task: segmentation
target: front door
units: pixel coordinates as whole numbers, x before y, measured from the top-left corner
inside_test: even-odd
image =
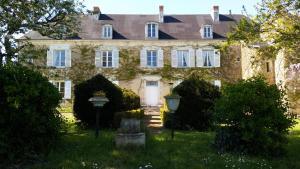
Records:
[[[147,106],[157,106],[159,102],[159,88],[158,81],[146,81],[145,92],[145,102]]]

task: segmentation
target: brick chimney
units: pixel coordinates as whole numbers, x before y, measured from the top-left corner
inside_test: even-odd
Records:
[[[164,22],[164,7],[165,6],[161,5],[159,7],[159,22],[162,23]]]
[[[219,6],[215,6],[215,4],[212,8],[211,15],[213,21],[215,22],[219,22]]]
[[[93,9],[92,13],[95,15],[100,14],[101,14],[100,8],[98,6],[94,6]]]

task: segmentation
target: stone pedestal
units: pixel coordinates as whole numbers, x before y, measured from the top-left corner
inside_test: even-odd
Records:
[[[141,132],[141,120],[137,119],[122,119],[121,122],[120,128],[119,128],[115,138],[116,145],[117,147],[134,146],[145,146],[145,133],[143,132]]]

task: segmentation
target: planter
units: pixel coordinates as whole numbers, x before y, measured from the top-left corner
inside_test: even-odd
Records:
[[[117,147],[134,146],[145,146],[145,133],[141,131],[141,120],[132,118],[130,119],[123,118],[121,121],[121,127],[119,128],[115,138],[116,145]]]

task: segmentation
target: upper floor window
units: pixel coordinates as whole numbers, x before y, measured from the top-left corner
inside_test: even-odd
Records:
[[[113,30],[112,29],[112,25],[104,25],[102,28],[102,38],[107,39],[112,39],[112,34]]]
[[[201,34],[202,38],[210,39],[213,38],[213,29],[211,25],[204,25],[201,29]]]
[[[188,67],[189,63],[188,65],[189,61],[189,51],[187,50],[179,50],[177,51],[178,67]]]
[[[112,51],[102,51],[102,67],[112,67],[113,66],[112,63],[113,62]]]
[[[220,51],[221,50],[212,48],[208,47],[210,48],[201,48],[196,50],[196,59],[197,67],[201,67],[210,68],[220,67],[221,65],[220,60],[221,62]]]
[[[191,67],[195,67],[195,50],[191,47],[193,46],[183,46],[181,47],[174,47],[171,51],[171,66],[173,67],[184,68]]]
[[[156,23],[150,22],[152,23],[147,23],[145,28],[145,32],[146,38],[158,38],[158,24]]]
[[[203,58],[203,66],[206,67],[210,67],[214,66],[214,50],[203,50],[202,52],[203,56],[202,54]]]
[[[95,54],[95,65],[96,67],[105,68],[115,68],[119,67],[119,50],[117,48],[113,47],[107,47],[103,46],[105,47],[101,47],[98,49],[96,49]]]
[[[51,46],[50,46],[47,52],[47,66],[52,67],[60,68],[71,67],[71,50],[69,45],[53,45]]]
[[[147,66],[150,67],[156,67],[157,65],[157,51],[155,50],[151,50],[147,51]]]
[[[54,59],[53,57],[54,61],[54,66],[57,67],[64,67],[65,65],[65,57],[66,59],[65,54],[65,50],[55,50],[53,51],[54,55]]]

